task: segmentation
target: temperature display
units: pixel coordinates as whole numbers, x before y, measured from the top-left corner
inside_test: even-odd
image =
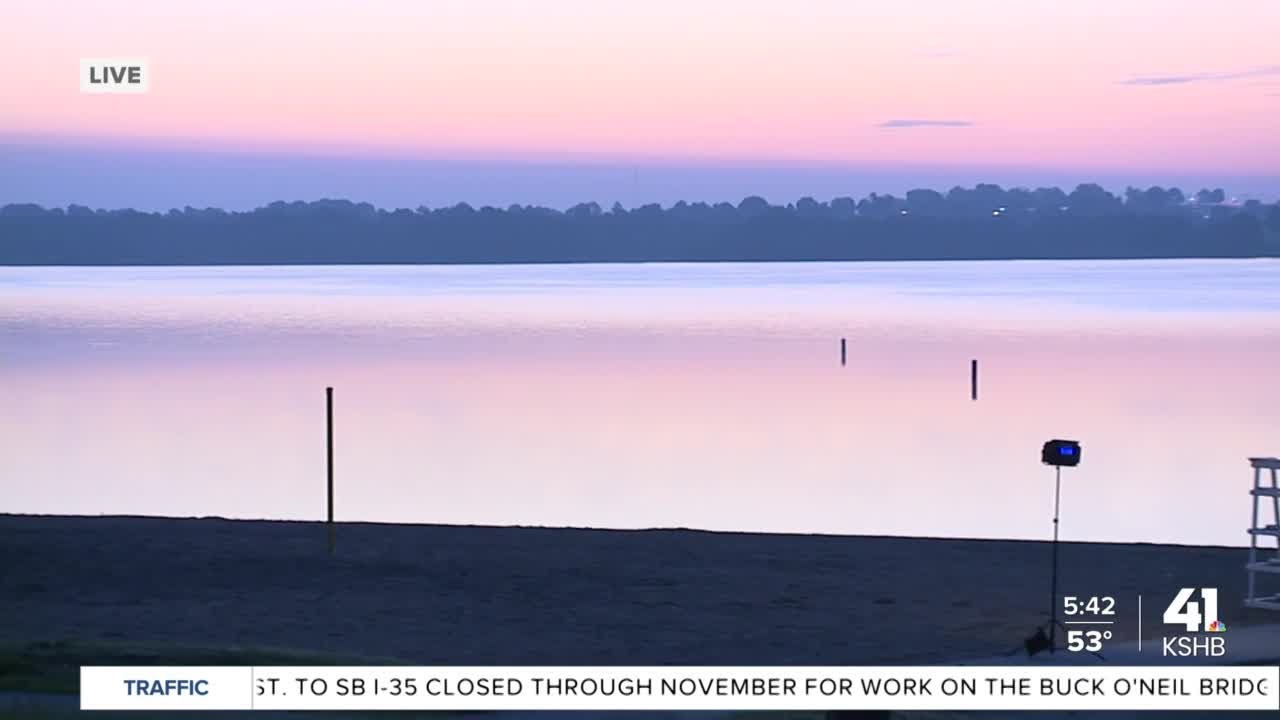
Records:
[[[1113,633],[1109,630],[1091,630],[1069,629],[1067,633],[1067,650],[1073,652],[1085,651],[1090,652],[1100,652],[1104,641],[1111,639]]]
[[[1063,603],[1066,631],[1066,642],[1068,651],[1098,653],[1102,650],[1104,642],[1111,639],[1113,635],[1111,627],[1115,622],[1115,599],[1110,596],[1092,596],[1086,597],[1064,596]]]

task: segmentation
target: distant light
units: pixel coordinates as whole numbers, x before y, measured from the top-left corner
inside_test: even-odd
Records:
[[[993,216],[999,216],[1001,213],[1001,211],[999,210],[993,210],[992,213]]]
[[[900,209],[900,214],[904,215],[908,214],[908,210],[906,209],[902,209],[901,211]]]

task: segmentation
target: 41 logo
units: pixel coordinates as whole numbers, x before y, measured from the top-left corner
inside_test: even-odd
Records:
[[[1164,612],[1163,619],[1164,623],[1174,625],[1183,625],[1188,632],[1225,632],[1227,626],[1218,619],[1218,592],[1216,588],[1199,588],[1201,602],[1192,601],[1197,589],[1193,588],[1182,588]],[[1203,612],[1200,610],[1203,603]]]

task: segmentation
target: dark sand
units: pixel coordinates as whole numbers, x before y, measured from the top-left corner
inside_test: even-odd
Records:
[[[340,526],[337,556],[326,555],[324,527],[320,524],[197,519],[0,516],[0,644],[21,644],[39,641],[132,642],[209,647],[272,647],[380,657],[416,664],[822,664],[926,663],[987,657],[1014,648],[1046,615],[1049,590],[1049,545],[1032,542],[711,533],[691,531],[624,531],[357,524]],[[1144,626],[1156,628],[1164,608],[1179,587],[1219,587],[1222,619],[1229,624],[1275,622],[1275,614],[1242,610],[1246,549],[1065,543],[1061,546],[1062,594],[1103,594],[1117,597],[1117,640],[1135,636],[1137,594],[1144,594]]]

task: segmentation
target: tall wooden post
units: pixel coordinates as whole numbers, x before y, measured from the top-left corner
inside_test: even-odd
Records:
[[[327,468],[327,525],[328,547],[330,554],[334,553],[335,545],[334,514],[334,476],[333,455],[334,439],[333,416],[333,388],[327,386],[326,390]]]
[[[978,361],[974,358],[971,362],[971,400],[978,400]]]
[[[845,338],[841,338],[840,345],[840,349],[841,365],[845,367],[847,360],[847,343]]]

